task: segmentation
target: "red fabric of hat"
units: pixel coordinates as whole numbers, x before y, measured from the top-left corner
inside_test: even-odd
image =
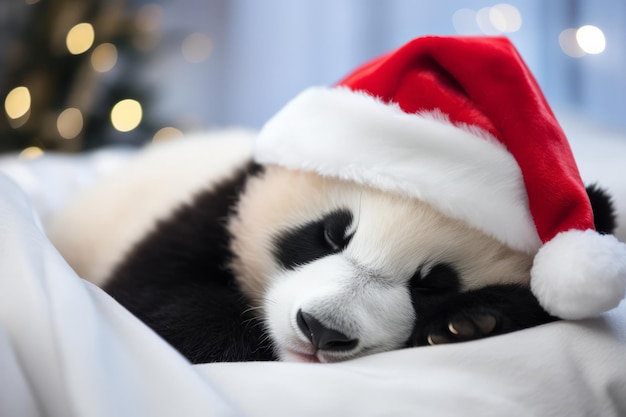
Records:
[[[559,232],[571,229],[593,229],[593,217],[587,195],[567,140],[563,132],[532,75],[508,38],[427,37],[414,40],[398,50],[377,59],[358,69],[337,84],[358,91],[363,91],[386,102],[398,104],[402,110],[408,113],[437,109],[446,114],[451,122],[476,126],[490,133],[503,143],[514,156],[522,171],[533,219],[542,242],[550,241]]]
[[[515,249],[535,255],[531,273],[531,288],[544,308],[552,314],[565,318],[590,317],[615,307],[626,294],[626,245],[611,236],[598,234],[594,229],[591,206],[567,140],[533,76],[510,41],[499,37],[424,37],[415,40],[358,68],[333,87],[319,87],[306,90],[291,101],[264,126],[255,145],[255,158],[258,162],[279,164],[289,168],[310,170],[421,199],[447,215],[462,220]]]

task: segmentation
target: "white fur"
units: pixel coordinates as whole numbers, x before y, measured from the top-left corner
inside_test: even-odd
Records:
[[[531,254],[536,252],[541,244],[530,213],[520,169],[512,155],[494,138],[474,127],[454,126],[439,112],[407,115],[398,106],[386,104],[368,95],[342,88],[311,88],[303,92],[290,102],[263,127],[255,144],[254,156],[260,163],[275,163],[291,169],[303,169],[371,185],[380,189],[413,196],[429,203],[446,215],[466,222],[516,249]]]
[[[201,134],[148,146],[132,162],[115,173],[104,178],[92,188],[80,195],[53,220],[47,232],[51,240],[81,277],[101,285],[129,249],[154,226],[156,220],[167,216],[172,210],[190,199],[198,190],[211,187],[234,172],[238,166],[250,159],[251,155],[253,133],[241,129],[216,133]]]
[[[452,264],[460,272],[463,288],[468,289],[498,283],[528,283],[532,256],[515,250],[458,220],[446,216],[422,201],[335,178],[269,165],[260,177],[250,179],[236,209],[236,215],[229,218],[228,229],[232,236],[231,249],[235,258],[231,266],[240,287],[262,316],[282,359],[311,360],[329,362],[347,359],[370,353],[401,347],[409,337],[415,314],[406,285],[418,268],[444,262]],[[57,221],[50,234],[57,246],[75,269],[84,277],[100,283],[123,258],[130,247],[150,231],[157,219],[166,217],[177,205],[189,200],[196,191],[211,188],[234,172],[252,154],[249,134],[231,133],[217,136],[199,137],[154,147],[139,156],[133,163],[76,200]],[[276,239],[279,234],[320,218],[335,209],[349,209],[353,215],[351,230],[355,233],[344,251],[309,263],[294,270],[284,270],[277,262],[274,254]],[[297,326],[296,314],[299,309],[310,313],[325,324],[360,341],[353,350],[345,352],[315,352]]]
[[[304,266],[295,271],[287,271],[273,278],[266,297],[267,323],[283,359],[295,354],[316,356],[321,362],[333,362],[367,354],[400,348],[410,335],[415,317],[409,294],[404,286],[387,284],[383,278],[369,275],[342,255],[333,255]],[[358,346],[349,352],[317,352],[297,326],[296,315],[299,309],[311,314],[331,328],[340,330],[351,339],[358,339]]]
[[[571,230],[560,233],[542,247],[536,256],[531,271],[531,289],[543,307],[550,313],[565,319],[578,319],[596,316],[617,306],[626,294],[626,244],[619,242],[613,235],[602,235],[592,230]]]
[[[425,203],[350,182],[302,171],[294,171],[270,165],[262,177],[251,180],[238,207],[239,215],[231,219],[229,227],[233,236],[232,248],[236,257],[232,266],[245,293],[263,307],[266,322],[282,358],[310,359],[314,352],[318,361],[334,361],[399,347],[409,338],[414,315],[407,287],[408,282],[420,266],[443,262],[451,263],[459,272],[465,289],[496,283],[528,283],[531,256],[514,250],[457,220],[444,216]],[[340,208],[347,209],[353,213],[354,234],[344,252],[311,262],[292,271],[285,271],[276,262],[273,251],[277,236],[281,233],[321,218],[327,213]],[[359,345],[352,351],[339,353],[315,352],[296,326],[296,312],[300,309],[310,313],[329,327],[359,340]]]

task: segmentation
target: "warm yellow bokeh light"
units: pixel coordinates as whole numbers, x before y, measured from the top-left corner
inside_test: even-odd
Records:
[[[77,55],[86,52],[93,45],[95,37],[94,27],[88,23],[79,23],[70,29],[66,38],[66,44],[70,53]]]
[[[164,141],[176,138],[183,136],[182,131],[173,127],[164,127],[155,133],[153,138],[153,142],[157,142]]]
[[[210,55],[213,49],[213,42],[209,36],[203,33],[196,32],[191,34],[185,38],[182,44],[181,49],[183,55],[186,60],[193,63],[199,63],[205,61]]]
[[[19,86],[10,91],[5,100],[5,110],[10,119],[17,119],[23,116],[30,110],[31,102],[31,96],[28,88],[23,86]]]
[[[22,159],[34,159],[39,157],[43,155],[44,151],[40,148],[36,146],[31,146],[26,148],[21,151],[18,157]]]
[[[79,135],[82,130],[83,126],[83,118],[82,114],[79,109],[73,108],[68,108],[61,113],[57,119],[57,129],[62,138],[68,139],[72,139]]]
[[[110,43],[103,43],[94,49],[91,55],[91,64],[95,71],[100,72],[105,72],[109,71],[114,67],[117,62],[118,54],[116,46]]]
[[[140,123],[142,119],[142,109],[141,105],[138,101],[131,99],[124,99],[114,105],[111,111],[111,121],[115,129],[122,132],[127,132],[136,128]]]

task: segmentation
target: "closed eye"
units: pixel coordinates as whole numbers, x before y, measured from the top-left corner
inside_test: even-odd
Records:
[[[352,213],[346,209],[341,209],[326,214],[323,218],[309,222],[281,234],[275,239],[274,254],[278,262],[286,269],[294,269],[299,266],[343,250],[349,242],[352,235],[348,236],[347,234],[353,219]]]
[[[346,210],[340,210],[331,213],[324,218],[323,222],[325,243],[334,253],[344,249],[352,235],[348,236],[347,235],[348,230],[352,222],[352,214]]]

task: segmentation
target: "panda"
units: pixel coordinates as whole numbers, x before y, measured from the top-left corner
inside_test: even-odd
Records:
[[[252,155],[255,132],[232,130],[195,135],[148,146],[117,172],[105,178],[74,199],[53,221],[47,231],[52,242],[80,276],[98,285],[192,362],[280,360],[329,363],[401,348],[473,340],[539,325],[557,319],[543,310],[528,287],[532,256],[515,250],[456,219],[448,217],[418,199],[311,172],[254,162]],[[587,187],[599,232],[610,233],[616,225],[609,195],[597,187]]]

